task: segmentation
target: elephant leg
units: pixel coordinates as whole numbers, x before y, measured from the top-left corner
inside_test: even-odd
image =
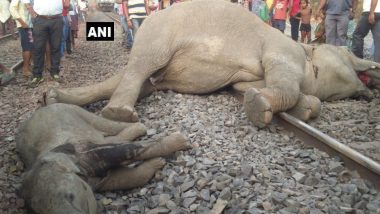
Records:
[[[289,59],[276,55],[272,55],[263,61],[265,67],[265,88],[260,89],[250,88],[245,92],[243,105],[248,118],[256,127],[263,127],[270,123],[274,113],[285,111],[293,107],[297,102],[300,92],[300,88],[299,86],[302,80],[304,74],[302,69],[303,65],[292,64]]]
[[[148,182],[154,175],[156,171],[162,168],[165,164],[165,160],[161,158],[156,158],[145,161],[135,168],[130,168],[122,167],[118,169],[110,171],[108,175],[97,184],[95,188],[96,191],[106,191],[121,190],[130,189],[142,186]]]
[[[64,144],[54,149],[53,151],[74,155],[83,169],[85,169],[88,175],[94,177],[103,176],[108,170],[116,167],[122,165],[122,163],[127,164],[136,161],[144,160],[159,157],[166,156],[175,152],[176,151],[190,148],[184,136],[178,133],[173,134],[165,137],[156,143],[150,142],[140,142],[113,144],[95,144],[91,142],[77,142]]]
[[[287,113],[303,121],[308,121],[309,119],[317,117],[319,115],[321,107],[321,103],[319,99],[317,97],[309,95],[300,94],[300,96],[297,103],[294,107],[287,111]]]
[[[62,89],[58,89],[54,88],[49,90],[45,95],[45,104],[62,103],[72,104],[81,106],[93,103],[97,101],[102,100],[109,99],[119,83],[124,73],[120,72],[115,75],[104,81],[97,84],[88,86],[73,88]]]
[[[133,140],[145,134],[146,134],[146,128],[143,124],[139,123],[129,123],[113,121],[96,115],[85,110],[79,107],[74,107],[77,114],[93,127],[98,130],[110,136],[115,136],[123,140]],[[113,142],[108,140],[107,142]]]
[[[248,82],[239,82],[232,85],[233,90],[234,90],[238,93],[243,95],[249,88],[254,88],[258,89],[265,88],[265,81],[263,80],[258,80],[260,81]]]
[[[144,150],[135,157],[134,160],[139,160],[137,161],[149,159],[157,157],[161,157],[169,155],[177,151],[191,148],[188,144],[186,139],[182,134],[178,133],[175,133],[163,138],[158,142],[156,143],[150,143],[144,146]]]
[[[134,108],[135,103],[140,95],[144,85],[149,78],[150,77],[161,68],[167,65],[171,58],[174,52],[162,45],[164,44],[170,44],[170,41],[162,41],[161,43],[154,43],[149,52],[145,49],[146,44],[134,44],[134,49],[130,57],[127,67],[127,71],[121,79],[116,89],[112,95],[109,102],[102,111],[102,115],[107,118],[114,120],[121,121],[136,122],[138,119],[138,115]],[[157,53],[161,53],[158,56]]]

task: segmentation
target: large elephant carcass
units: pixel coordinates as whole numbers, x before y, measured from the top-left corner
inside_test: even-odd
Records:
[[[171,90],[182,93],[203,94],[212,92],[230,85],[244,94],[244,108],[248,118],[257,126],[264,126],[270,122],[274,113],[287,111],[304,120],[319,114],[320,100],[334,100],[369,93],[368,89],[357,77],[357,73],[366,73],[371,79],[374,86],[379,87],[379,72],[380,64],[359,59],[354,56],[344,48],[325,45],[314,47],[295,42],[277,30],[264,23],[255,15],[239,6],[223,1],[210,0],[186,2],[179,4],[159,12],[147,18],[138,30],[132,51],[127,66],[115,76],[99,84],[84,87],[67,89],[54,89],[47,92],[46,103],[60,102],[83,105],[103,99],[111,99],[102,112],[103,116],[115,120],[134,121],[138,119],[134,106],[138,98],[155,90]]]

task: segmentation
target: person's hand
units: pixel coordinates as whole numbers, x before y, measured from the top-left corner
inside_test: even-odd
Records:
[[[24,22],[22,22],[21,25],[22,28],[29,28],[29,26]]]
[[[369,13],[368,22],[371,24],[375,24],[375,16],[374,12],[370,12],[372,13]]]
[[[351,20],[355,18],[355,12],[351,9],[350,8],[349,17]]]
[[[323,15],[322,10],[319,8],[318,8],[315,14],[315,18],[318,19],[316,18],[321,18]]]
[[[127,22],[129,28],[132,28],[132,23],[130,19],[128,19]]]
[[[30,13],[33,19],[34,18],[35,18],[39,15],[32,9],[31,9]]]

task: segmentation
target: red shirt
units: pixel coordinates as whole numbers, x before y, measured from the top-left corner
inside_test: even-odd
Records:
[[[289,1],[287,0],[275,0],[274,3],[274,12],[273,19],[282,20],[286,20],[288,5]]]
[[[68,12],[68,8],[65,8],[63,7],[62,15],[65,16],[67,16]],[[62,5],[64,5],[64,0],[62,0]]]
[[[293,17],[299,12],[300,8],[300,0],[293,0],[293,5],[291,9],[290,16]]]

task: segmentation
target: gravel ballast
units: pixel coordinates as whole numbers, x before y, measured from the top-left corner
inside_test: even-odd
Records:
[[[280,126],[272,124],[263,129],[258,129],[249,122],[239,101],[228,93],[223,91],[208,95],[200,96],[180,94],[170,91],[165,92],[159,91],[141,100],[136,106],[140,121],[148,128],[148,135],[140,139],[157,138],[179,131],[185,134],[193,148],[189,150],[178,152],[166,158],[167,163],[146,186],[128,191],[123,191],[96,193],[97,201],[104,206],[104,213],[208,213],[222,210],[226,213],[375,213],[380,211],[380,194],[372,184],[360,178],[357,173],[347,170],[339,157],[331,157],[325,153],[306,146],[293,133],[289,133]],[[0,88],[0,145],[0,213],[26,213],[25,202],[15,194],[20,186],[22,173],[24,168],[15,150],[14,136],[17,129],[40,105],[38,101],[49,87],[70,87],[87,85],[102,81],[124,68],[128,60],[128,54],[121,46],[120,32],[116,33],[115,42],[86,42],[83,33],[83,24],[75,53],[62,61],[62,75],[65,82],[60,84],[47,80],[37,88],[32,89],[27,87],[27,82],[20,73],[8,86]],[[310,124],[351,147],[359,150],[379,161],[379,95],[375,92],[377,98],[369,102],[362,100],[346,100],[324,103],[320,116]],[[88,110],[97,113],[105,106],[106,100],[85,107]],[[91,15],[95,20],[106,19],[100,12]]]

